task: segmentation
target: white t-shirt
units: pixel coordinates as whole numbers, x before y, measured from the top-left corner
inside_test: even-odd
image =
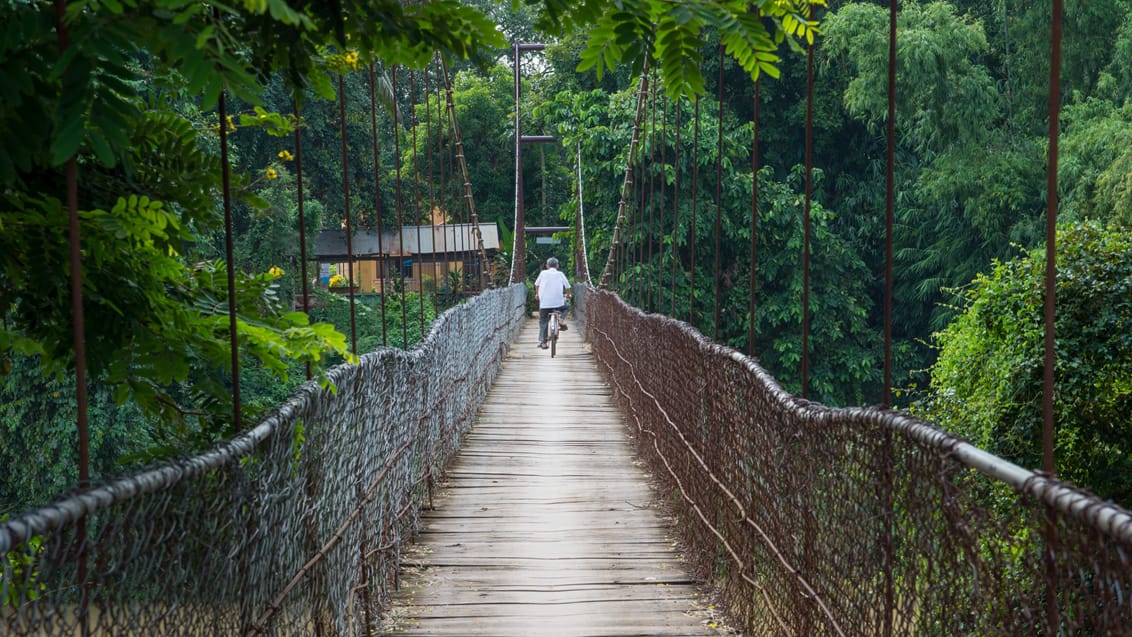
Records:
[[[554,268],[548,268],[541,272],[535,282],[536,294],[538,295],[540,308],[557,308],[565,305],[565,299],[564,290],[570,287],[567,277],[560,271]]]

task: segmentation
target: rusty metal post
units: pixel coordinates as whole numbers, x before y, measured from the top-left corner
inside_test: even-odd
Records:
[[[886,163],[885,258],[884,343],[884,374],[882,394],[882,406],[888,408],[891,404],[892,368],[892,313],[894,300],[893,244],[895,185],[895,124],[897,5],[896,0],[889,0],[887,100],[886,136],[887,140]],[[895,606],[895,579],[893,571],[895,565],[894,490],[895,486],[893,433],[887,429],[883,443],[882,505],[884,510],[885,546],[883,637],[891,637],[893,633]]]
[[[65,197],[68,213],[68,224],[73,347],[75,355],[75,392],[77,409],[76,422],[78,453],[78,484],[84,488],[90,484],[90,447],[87,381],[87,367],[85,345],[85,320],[83,308],[82,261],[81,237],[78,213],[77,176],[77,160],[73,153],[65,162]],[[79,618],[81,636],[90,635],[88,576],[86,545],[83,541],[77,569],[77,578],[80,589]],[[66,5],[65,0],[54,0],[58,47],[61,56],[65,55],[70,45],[69,31],[65,23]],[[78,536],[86,538],[85,518],[78,526]]]
[[[522,180],[520,100],[521,84],[521,64],[520,57],[522,46],[517,42],[512,45],[513,53],[514,111],[514,147],[515,163],[514,167],[515,197],[514,224],[512,263],[510,279],[511,284],[522,282],[525,278],[525,227]]]
[[[1058,208],[1058,168],[1061,50],[1063,11],[1063,0],[1052,0],[1050,71],[1048,94],[1049,118],[1048,164],[1047,171],[1046,246],[1044,317],[1044,338],[1042,467],[1050,477],[1056,474],[1054,451],[1055,425],[1054,397],[1056,356],[1055,344],[1056,300],[1056,232]],[[1057,528],[1048,512],[1044,521],[1044,537],[1043,558],[1046,574],[1046,597],[1047,635],[1053,636],[1059,633],[1060,616],[1055,588],[1056,568],[1054,553],[1057,541]]]

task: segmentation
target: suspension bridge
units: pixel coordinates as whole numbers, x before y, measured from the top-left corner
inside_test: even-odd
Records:
[[[629,305],[624,265],[632,252],[620,235],[633,221],[635,153],[630,149],[614,242],[597,286],[591,285],[584,247],[578,247],[575,318],[559,359],[536,350],[525,305],[522,199],[518,194],[511,283],[486,290],[441,314],[421,343],[410,350],[383,347],[328,372],[334,391],[309,381],[262,422],[205,453],[103,483],[0,524],[0,626],[4,635],[353,635],[385,633],[432,635],[1132,635],[1132,514],[1054,478],[1005,462],[915,417],[882,407],[830,408],[790,394],[749,355],[713,342],[686,323]],[[465,169],[460,187],[471,224],[477,223]],[[632,147],[637,141],[648,88],[642,80]],[[521,144],[528,140],[516,129],[516,183],[521,183]],[[550,392],[554,400],[535,403],[538,392]]]

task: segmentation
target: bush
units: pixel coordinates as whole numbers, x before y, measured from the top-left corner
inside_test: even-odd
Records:
[[[1056,333],[1055,454],[1058,475],[1126,506],[1132,504],[1132,234],[1125,228],[1086,223],[1059,229]],[[934,337],[941,353],[931,371],[932,389],[928,407],[932,419],[978,446],[1025,467],[1039,467],[1041,455],[1043,351],[1044,247],[1011,261],[997,264],[990,275],[978,277],[962,295],[965,305],[962,315]]]

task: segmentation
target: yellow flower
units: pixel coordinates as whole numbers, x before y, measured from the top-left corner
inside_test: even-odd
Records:
[[[348,283],[347,277],[337,274],[330,278],[328,283],[329,287],[346,287]]]
[[[294,156],[287,150],[283,150],[278,153],[278,157],[284,161],[294,161]]]
[[[276,266],[272,266],[267,272],[275,278],[283,277],[284,271],[280,267]]]
[[[274,167],[268,167],[265,172],[265,176],[269,179],[275,179],[279,177],[278,173]]]

